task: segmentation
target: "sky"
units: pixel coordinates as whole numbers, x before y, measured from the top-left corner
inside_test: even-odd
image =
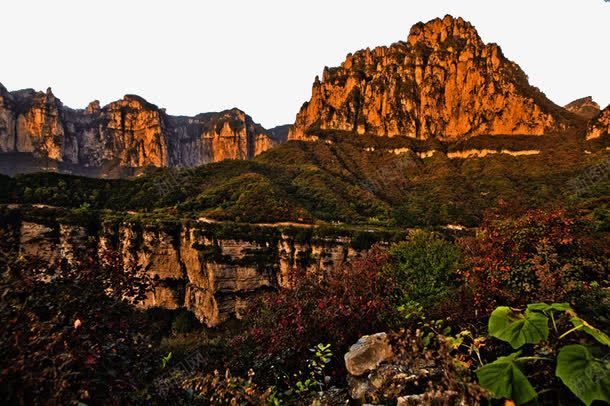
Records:
[[[293,122],[301,105],[310,98],[312,81],[327,66],[338,66],[349,52],[405,40],[413,24],[449,14],[462,17],[474,24],[484,41],[498,43],[507,57],[520,65],[530,78],[530,83],[540,88],[553,101],[562,106],[579,97],[592,96],[603,108],[610,103],[610,2],[606,0],[514,0],[510,1],[474,0],[362,1],[358,0],[256,1],[249,0],[197,1],[114,0],[94,1],[72,0],[1,0],[0,5],[2,47],[0,82],[11,91],[29,87],[40,91],[52,86],[54,94],[70,107],[83,108],[95,98],[106,104],[127,94],[137,94],[174,115],[188,115],[239,107],[267,128]]]

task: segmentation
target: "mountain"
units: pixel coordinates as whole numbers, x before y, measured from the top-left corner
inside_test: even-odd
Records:
[[[315,82],[312,100],[305,104],[294,125],[265,130],[238,109],[177,118],[134,95],[102,107],[96,101],[84,110],[67,109],[51,92],[0,91],[0,170],[21,167],[48,168],[51,160],[58,170],[97,169],[97,176],[116,177],[113,169],[150,167],[144,174],[126,179],[98,179],[54,173],[38,173],[12,177],[0,175],[0,236],[0,252],[43,255],[70,260],[78,256],[77,248],[88,243],[96,252],[117,251],[125,262],[140,265],[156,282],[155,292],[147,300],[147,305],[191,309],[200,321],[212,326],[238,315],[255,295],[287,285],[286,273],[294,269],[314,273],[331,271],[377,242],[399,241],[413,228],[429,228],[456,236],[467,234],[488,218],[498,215],[520,215],[531,209],[567,207],[594,219],[600,229],[608,229],[610,181],[607,175],[610,106],[590,121],[578,114],[591,103],[584,99],[564,109],[551,103],[541,92],[531,86],[518,66],[504,58],[496,44],[484,45],[471,25],[463,20],[449,17],[414,26],[407,42],[354,54],[339,68],[325,70],[324,80]]]
[[[594,101],[591,96],[578,99],[564,106],[565,109],[582,117],[588,119],[595,117],[600,111],[600,106]]]
[[[587,128],[586,139],[589,140],[599,138],[603,138],[607,139],[610,132],[610,104],[602,111],[593,119],[592,119]]]
[[[10,92],[0,84],[0,153],[8,153],[2,158],[5,162],[17,154],[22,159],[30,159],[32,165],[41,165],[41,160],[46,161],[46,166],[73,171],[86,168],[117,167],[122,168],[161,167],[190,167],[227,159],[249,159],[277,144],[281,138],[269,133],[242,111],[236,108],[217,113],[203,113],[193,117],[173,116],[138,96],[127,95],[122,99],[101,107],[98,101],[91,102],[85,110],[77,110],[65,107],[49,88],[46,93],[30,89]]]
[[[267,130],[271,138],[278,143],[282,143],[288,140],[288,133],[291,126],[290,124],[285,124],[287,125],[283,125],[277,126]]]
[[[542,92],[528,83],[528,78],[518,65],[505,57],[497,44],[484,44],[473,26],[461,18],[446,16],[412,26],[406,42],[399,42],[387,47],[361,50],[351,55],[338,67],[324,69],[322,80],[316,77],[313,87],[311,99],[303,105],[289,134],[289,139],[309,139],[318,130],[337,130],[382,136],[404,136],[424,139],[435,138],[448,140],[477,135],[537,135],[564,130],[583,120],[551,102]]]

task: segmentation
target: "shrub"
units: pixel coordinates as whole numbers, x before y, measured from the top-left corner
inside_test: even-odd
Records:
[[[259,405],[264,406],[281,404],[274,388],[262,388],[252,381],[254,374],[250,371],[248,379],[234,376],[227,370],[223,375],[217,371],[211,373],[194,373],[189,376],[182,377],[176,380],[180,385],[183,391],[179,393],[179,397],[170,400],[175,404],[220,405]]]
[[[143,379],[154,370],[155,357],[147,337],[148,327],[144,316],[134,308],[133,302],[144,297],[148,282],[134,271],[123,269],[115,256],[101,259],[106,265],[99,265],[98,256],[84,256],[82,265],[57,267],[39,266],[35,260],[14,263],[1,279],[0,323],[3,327],[0,332],[0,397],[10,404],[25,404],[120,403],[125,401]]]
[[[232,375],[228,369],[223,374],[216,370],[209,372],[203,371],[197,367],[184,369],[171,368],[163,375],[154,380],[153,385],[147,386],[146,391],[139,392],[134,399],[134,404],[160,404],[183,405],[245,405],[278,406],[282,403],[274,387],[264,388],[259,386],[253,381],[254,373],[249,371],[246,378]]]
[[[191,332],[199,326],[199,322],[198,321],[192,312],[185,310],[180,310],[172,322],[171,327],[172,333],[176,333],[180,334],[187,333]]]
[[[578,296],[574,293],[580,289],[594,289],[597,283],[607,283],[607,246],[602,235],[597,238],[590,223],[570,216],[563,210],[534,210],[518,218],[500,219],[487,219],[476,237],[462,241],[468,267],[463,275],[473,293],[476,307],[488,313],[498,304],[513,306],[525,305],[529,302],[558,302],[572,299],[578,304]]]
[[[393,296],[394,306],[403,313],[416,312],[420,309],[425,308],[429,310],[448,298],[456,284],[456,272],[462,261],[460,249],[455,245],[434,233],[422,231],[414,231],[406,241],[395,244],[390,249],[391,259],[384,269],[384,273],[396,289]]]
[[[393,311],[388,302],[391,286],[382,273],[382,268],[387,259],[387,254],[374,246],[370,252],[350,265],[325,274],[293,272],[292,288],[271,293],[257,301],[247,314],[245,321],[248,331],[233,344],[238,346],[239,360],[243,370],[250,366],[264,370],[266,377],[272,381],[290,384],[295,375],[307,362],[309,355],[308,349],[320,343],[331,343],[336,353],[342,353],[363,334],[383,330],[391,319]],[[330,366],[335,372],[343,369],[343,362]]]

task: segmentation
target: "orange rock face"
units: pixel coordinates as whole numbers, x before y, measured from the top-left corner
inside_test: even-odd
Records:
[[[588,96],[574,101],[563,107],[566,108],[565,109],[586,119],[590,119],[596,116],[600,111],[600,106],[591,98],[593,97]]]
[[[191,117],[177,117],[168,115],[161,109],[137,96],[130,95],[101,108],[98,100],[94,101],[84,110],[75,110],[65,107],[52,93],[50,89],[45,93],[28,90],[9,92],[0,84],[0,152],[14,152],[29,153],[38,157],[90,167],[98,167],[109,161],[121,167],[164,167],[169,166],[190,167],[227,159],[248,159],[276,145],[279,141],[242,111],[234,109],[216,113],[206,113]]]
[[[106,141],[112,142],[112,150],[123,166],[135,167],[150,166],[160,167],[169,165],[166,137],[164,135],[164,124],[160,111],[137,97],[127,96],[122,100],[112,103],[105,108],[104,115],[107,122],[105,129],[110,135]],[[104,135],[104,131],[99,131],[99,135]]]
[[[500,48],[495,44],[484,44],[471,24],[461,19],[447,16],[427,23],[419,23],[412,28],[406,42],[399,42],[387,47],[363,50],[348,56],[341,66],[336,68],[325,68],[322,80],[316,79],[313,86],[311,100],[303,105],[289,134],[289,139],[308,139],[318,130],[340,130],[384,136],[403,136],[423,138],[455,139],[464,136],[487,134],[526,134],[535,135],[566,129],[571,114],[552,103],[537,89],[529,85],[527,77],[517,65],[504,57]]]
[[[8,110],[15,104],[4,95],[0,96],[2,100],[0,104],[0,118],[4,123],[0,125],[0,131],[6,131],[7,135],[0,138],[0,148],[13,149],[14,152],[27,152],[42,151],[51,159],[59,159],[62,155],[64,131],[60,116],[61,103],[53,95],[49,88],[46,93],[38,93],[18,92],[18,104],[23,104],[21,97],[30,97],[28,109],[21,115],[12,115]]]
[[[587,140],[599,138],[603,136],[607,137],[610,133],[610,104],[590,122],[587,129],[586,138]]]

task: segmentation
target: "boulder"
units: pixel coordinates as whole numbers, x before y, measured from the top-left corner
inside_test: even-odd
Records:
[[[375,369],[383,362],[391,358],[393,354],[386,333],[378,333],[373,335],[361,337],[356,344],[352,345],[348,353],[344,356],[346,368],[351,375],[356,376],[360,376],[367,372]]]

